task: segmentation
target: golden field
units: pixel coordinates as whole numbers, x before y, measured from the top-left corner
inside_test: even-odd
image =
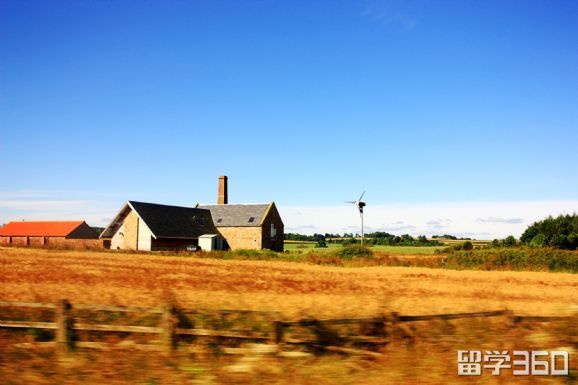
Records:
[[[168,298],[176,298],[178,306],[192,308],[273,310],[281,312],[285,318],[354,316],[375,315],[381,312],[397,311],[402,314],[418,314],[477,311],[510,308],[518,314],[539,315],[569,315],[575,313],[578,302],[578,275],[558,273],[489,271],[461,271],[408,267],[334,267],[292,262],[226,260],[154,254],[0,248],[0,301],[50,301],[65,298],[75,303],[143,306],[159,306]],[[214,348],[202,343],[190,350],[183,346],[170,356],[154,353],[113,348],[109,351],[78,350],[71,356],[62,357],[48,347],[20,348],[14,343],[33,341],[35,337],[26,331],[0,331],[0,381],[4,384],[211,384],[404,384],[488,383],[542,384],[569,383],[576,380],[575,325],[567,322],[526,324],[513,327],[499,317],[494,319],[475,319],[451,322],[430,322],[404,326],[402,339],[383,348],[381,358],[369,359],[352,355],[324,354],[299,359],[259,358],[250,372],[234,373],[227,369],[238,362],[238,357],[212,353]],[[456,373],[456,353],[458,349],[551,350],[564,349],[571,352],[571,377],[513,377],[507,374],[497,377],[487,374],[477,378],[459,377]]]
[[[383,311],[396,311],[402,314],[426,314],[490,310],[508,308],[519,314],[540,315],[565,315],[574,313],[578,304],[578,275],[561,273],[496,271],[462,271],[409,267],[335,267],[283,262],[261,261],[241,261],[131,253],[2,248],[0,252],[1,301],[54,301],[63,297],[75,303],[153,306],[161,304],[167,295],[174,296],[182,307],[264,310],[277,310],[289,318],[303,315],[318,316],[345,316],[374,315]]]

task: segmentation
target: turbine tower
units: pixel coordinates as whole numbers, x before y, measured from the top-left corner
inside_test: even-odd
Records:
[[[362,201],[362,199],[365,193],[365,190],[356,201],[346,201],[346,203],[350,203],[355,205],[358,209],[360,214],[361,220],[361,246],[363,246],[364,238],[364,227],[363,216],[364,208],[366,205],[366,203]]]

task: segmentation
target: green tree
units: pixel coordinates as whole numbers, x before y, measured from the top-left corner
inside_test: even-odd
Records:
[[[543,235],[536,240],[544,239],[543,245],[547,245],[553,247],[573,250],[578,248],[578,214],[571,215],[561,215],[555,218],[550,216],[541,221],[536,222],[529,226],[520,237],[521,243],[532,245],[537,243],[532,241],[538,236]]]
[[[535,247],[542,247],[546,245],[546,238],[544,234],[542,233],[538,233],[540,234],[535,235],[530,242],[530,246]]]
[[[325,248],[327,247],[326,240],[325,236],[320,234],[316,234],[316,240],[317,238],[316,246],[314,247],[321,248]]]
[[[561,234],[556,234],[550,239],[549,244],[554,247],[559,248],[567,248],[567,238],[565,235]]]
[[[516,239],[514,238],[515,237],[511,235],[507,237],[503,240],[503,245],[507,247],[511,247],[516,245]]]
[[[567,239],[569,247],[569,248],[574,250],[578,249],[578,232],[574,232],[567,236]]]

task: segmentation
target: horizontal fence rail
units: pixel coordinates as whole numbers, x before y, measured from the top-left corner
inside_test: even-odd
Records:
[[[0,307],[17,307],[38,308],[55,309],[57,305],[54,303],[46,303],[24,302],[14,302],[0,301]]]
[[[33,322],[11,321],[6,321],[2,320],[0,323],[0,327],[5,328],[15,328],[38,329],[44,329],[51,330],[49,329],[55,330],[58,328],[56,323],[44,322]]]
[[[512,313],[508,310],[499,310],[497,311],[478,312],[470,313],[453,313],[447,314],[425,315],[404,316],[402,315],[397,316],[397,321],[400,322],[429,321],[434,320],[447,320],[460,319],[473,318],[490,317],[510,315],[508,314]]]
[[[424,315],[400,315],[394,312],[375,317],[323,319],[279,320],[280,313],[269,311],[262,312],[251,310],[228,310],[204,311],[197,309],[181,309],[169,304],[162,307],[139,307],[79,304],[73,306],[66,300],[61,300],[56,303],[16,302],[0,301],[0,307],[40,309],[50,309],[54,311],[54,322],[43,322],[0,320],[0,328],[13,329],[42,329],[55,331],[55,345],[59,350],[68,351],[75,347],[101,346],[98,342],[75,341],[74,331],[150,334],[160,336],[161,345],[151,347],[170,351],[176,348],[177,336],[207,337],[253,341],[263,341],[277,344],[298,345],[307,345],[318,350],[351,354],[357,354],[370,357],[377,356],[381,353],[342,346],[336,346],[322,335],[328,331],[328,327],[340,325],[351,325],[372,327],[374,331],[374,335],[357,335],[342,337],[335,337],[337,341],[344,341],[369,345],[385,345],[391,342],[391,337],[397,324],[413,322],[441,320],[445,321],[461,319],[493,317],[506,317],[511,324],[522,322],[551,322],[575,320],[577,316],[515,316],[511,310],[504,310],[464,313],[455,313]],[[190,325],[180,324],[179,316],[187,314],[198,315],[214,314],[220,316],[220,323],[227,315],[261,315],[266,317],[273,330],[265,335],[243,331],[210,329],[202,327],[196,328],[185,327]],[[151,314],[159,314],[159,326],[146,326],[95,324],[75,322],[72,310],[103,312]],[[296,327],[311,329],[315,338],[296,339],[286,335],[287,330]]]
[[[140,313],[162,314],[164,309],[156,307],[139,307],[117,306],[91,305],[79,304],[74,306],[75,309],[80,310],[98,311],[115,312]]]

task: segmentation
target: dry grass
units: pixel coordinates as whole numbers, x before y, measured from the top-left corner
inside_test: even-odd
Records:
[[[189,307],[279,310],[287,317],[309,316],[372,315],[385,310],[394,310],[404,314],[418,314],[485,310],[508,307],[521,314],[543,315],[570,314],[578,301],[578,276],[571,274],[537,272],[483,271],[461,271],[408,267],[333,267],[289,262],[224,260],[149,254],[0,248],[0,300],[53,301],[63,298],[79,303],[157,306],[168,296],[175,296],[181,306]],[[232,373],[226,369],[239,358],[206,352],[207,345],[183,346],[171,356],[138,351],[112,350],[104,352],[81,350],[70,356],[57,356],[51,348],[20,349],[13,342],[32,341],[36,338],[28,332],[0,331],[0,382],[4,384],[170,384],[361,384],[405,383],[410,384],[435,384],[504,383],[533,384],[572,383],[577,376],[558,378],[492,376],[488,374],[476,379],[456,376],[456,349],[555,350],[568,345],[576,332],[576,324],[530,324],[511,328],[500,319],[472,319],[458,322],[429,322],[403,326],[403,339],[385,347],[383,359],[369,360],[353,356],[328,355],[297,359],[262,358],[250,373]]]
[[[89,303],[152,306],[159,305],[167,295],[174,295],[181,306],[190,307],[277,310],[289,318],[302,315],[329,316],[373,315],[384,310],[394,310],[404,314],[416,314],[489,310],[507,307],[520,314],[543,315],[571,314],[578,303],[578,276],[571,274],[538,272],[480,271],[456,271],[424,268],[386,267],[355,268],[318,266],[294,263],[266,261],[234,261],[109,252],[65,251],[1,248],[0,253],[1,300],[54,301],[62,297],[78,303]]]

